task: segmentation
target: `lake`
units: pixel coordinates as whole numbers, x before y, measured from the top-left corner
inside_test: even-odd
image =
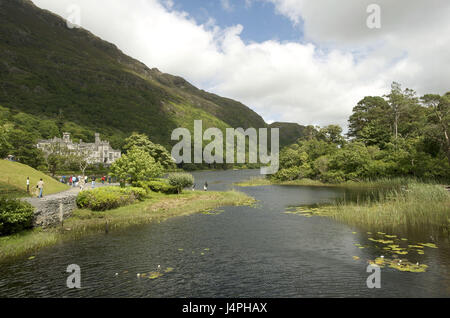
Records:
[[[89,236],[76,241],[60,244],[40,250],[31,261],[26,257],[0,265],[0,297],[7,297],[450,297],[450,245],[447,237],[436,242],[438,249],[425,248],[425,255],[407,255],[411,261],[423,263],[429,266],[425,273],[401,272],[392,268],[382,268],[381,273],[381,289],[369,289],[366,284],[367,277],[367,260],[379,257],[384,252],[368,239],[366,231],[350,227],[324,217],[309,217],[284,213],[288,207],[330,202],[350,194],[347,190],[319,187],[274,186],[237,188],[260,201],[254,207],[224,207],[213,213],[173,218],[161,223],[139,226],[106,235]],[[233,183],[259,175],[259,170],[193,172],[199,190],[207,180],[211,191],[221,191],[233,188]],[[74,263],[81,267],[81,290],[71,290],[66,287],[66,267]],[[148,273],[157,270],[158,266],[169,271],[159,278],[137,277],[137,273]],[[409,233],[412,244],[427,239],[422,233]]]

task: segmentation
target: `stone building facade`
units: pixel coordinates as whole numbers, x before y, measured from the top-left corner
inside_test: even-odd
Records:
[[[71,140],[70,133],[64,133],[62,138],[55,137],[52,139],[38,141],[37,148],[42,149],[45,153],[49,153],[50,149],[57,147],[65,148],[72,152],[79,153],[83,153],[87,155],[89,164],[102,164],[108,166],[121,157],[121,151],[113,149],[108,141],[104,141],[100,139],[100,133],[95,134],[95,143],[86,143],[81,140],[77,143],[75,143]]]

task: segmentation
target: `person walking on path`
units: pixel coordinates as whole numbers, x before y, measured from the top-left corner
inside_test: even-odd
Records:
[[[39,191],[39,193],[38,198],[42,198],[43,197],[44,183],[42,179],[41,178],[37,185],[37,187]]]
[[[84,189],[85,183],[85,179],[86,178],[82,177],[79,182],[80,191],[83,191]]]
[[[27,191],[28,195],[30,192],[30,188],[29,190],[30,184],[30,180],[28,176],[26,181]]]
[[[94,176],[92,178],[92,188],[95,188],[95,180],[96,180]]]
[[[208,191],[208,184],[209,183],[205,182],[204,189],[204,191]]]

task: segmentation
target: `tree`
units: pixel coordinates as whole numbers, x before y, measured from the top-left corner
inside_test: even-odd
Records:
[[[341,127],[337,125],[329,125],[319,130],[319,138],[324,140],[329,143],[332,143],[337,145],[342,146],[345,144],[345,139],[342,135],[342,131],[343,131]]]
[[[144,181],[161,176],[164,170],[160,163],[156,162],[154,158],[149,155],[145,150],[137,147],[133,147],[124,155],[113,163],[110,168],[111,175],[131,184],[140,181]]]
[[[450,91],[442,97],[438,95],[428,94],[422,97],[421,99],[423,103],[431,112],[428,117],[429,123],[433,125],[435,130],[439,132],[440,140],[443,150],[447,157],[449,163],[450,165],[450,98]]]
[[[381,149],[389,141],[392,134],[392,123],[389,104],[382,97],[374,96],[368,96],[363,99],[353,108],[353,112],[349,119],[349,128],[348,137],[354,138],[355,140],[364,142],[367,146],[374,145],[378,145]]]
[[[177,188],[179,194],[181,193],[184,188],[191,187],[194,183],[194,179],[192,175],[188,173],[174,173],[168,175],[169,184]]]
[[[399,83],[393,82],[391,86],[391,91],[389,95],[385,96],[391,110],[393,120],[394,134],[395,139],[399,138],[398,137],[400,120],[403,115],[408,112],[411,107],[417,103],[417,98],[414,91],[407,88],[403,91]]]
[[[70,162],[78,166],[83,176],[85,176],[85,172],[88,167],[90,164],[89,160],[93,153],[92,149],[88,148],[84,148],[82,149],[78,149],[71,152],[70,157]]]
[[[12,125],[7,123],[3,124],[0,124],[0,159],[1,159],[7,156],[12,147],[12,146],[9,141],[8,135],[11,129],[12,129]]]
[[[127,152],[134,147],[137,147],[143,149],[166,169],[174,168],[175,164],[170,154],[162,145],[156,144],[149,140],[149,138],[144,134],[133,133],[132,135],[125,140],[125,144],[122,149]]]
[[[64,113],[63,115],[63,111],[61,108],[58,110],[58,114],[56,118],[56,124],[58,128],[59,132],[59,134],[61,134],[63,133],[63,129],[65,122]]]
[[[67,146],[57,143],[53,143],[48,145],[44,148],[44,156],[46,165],[48,170],[53,177],[55,175],[56,171],[61,170],[68,165],[70,156],[70,152]]]
[[[14,129],[9,132],[8,137],[9,142],[11,145],[11,154],[14,155],[17,160],[22,163],[30,166],[34,168],[37,168],[45,163],[44,156],[43,152],[40,149],[36,148],[36,137],[32,134],[19,129]]]

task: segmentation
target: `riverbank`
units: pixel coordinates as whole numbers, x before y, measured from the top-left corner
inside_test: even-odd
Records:
[[[371,231],[386,231],[407,230],[413,228],[426,229],[429,233],[442,232],[450,232],[450,192],[442,185],[433,182],[423,183],[411,178],[404,178],[382,179],[372,181],[348,182],[333,184],[323,183],[316,180],[306,179],[283,182],[264,178],[254,178],[243,182],[236,183],[237,186],[245,187],[274,185],[342,188],[352,190],[361,190],[362,199],[356,202],[349,200],[338,200],[331,204],[314,208],[304,207],[299,207],[295,210],[287,213],[296,213],[306,216],[311,216],[315,215],[329,217],[339,222]]]
[[[413,229],[419,229],[431,233],[440,233],[444,232],[449,233],[450,229],[450,192],[440,185],[426,184],[415,182],[410,182],[401,188],[388,190],[383,192],[378,192],[375,199],[359,202],[337,201],[331,205],[321,206],[317,208],[310,208],[299,207],[296,212],[303,215],[308,216],[316,215],[329,217],[339,222],[371,231],[386,231],[397,232],[398,230],[405,231]]]
[[[318,180],[314,180],[306,178],[297,180],[287,181],[282,181],[260,177],[256,177],[242,182],[237,183],[234,185],[241,187],[266,186],[273,185],[298,186],[309,186],[341,188],[356,189],[370,189],[374,188],[399,189],[406,186],[411,183],[419,183],[418,181],[408,178],[385,178],[369,181],[348,181],[340,183],[325,183]],[[431,182],[429,184],[437,184]]]
[[[221,192],[188,192],[178,195],[167,195],[156,193],[152,193],[150,198],[143,202],[104,212],[95,212],[88,210],[75,210],[73,216],[64,221],[64,225],[44,230],[39,228],[14,235],[0,238],[0,261],[27,254],[31,257],[34,252],[41,248],[69,240],[80,238],[87,235],[101,233],[123,229],[131,226],[163,221],[173,217],[190,215],[196,213],[207,212],[225,206],[250,205],[254,203],[254,199],[240,192],[235,191]]]
[[[374,202],[365,202],[358,204],[351,202],[345,202],[337,203],[330,208],[331,217],[339,221],[352,225],[359,226],[363,225],[368,228],[373,230],[393,228],[418,228],[434,230],[438,231],[443,230],[448,232],[450,229],[450,193],[443,187],[439,185],[435,185],[412,182],[403,189],[389,191]]]

